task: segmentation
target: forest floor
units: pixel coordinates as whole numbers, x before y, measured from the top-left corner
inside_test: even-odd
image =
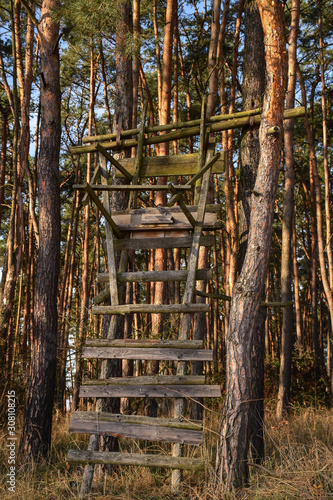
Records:
[[[278,500],[287,499],[333,499],[333,413],[326,409],[294,409],[289,419],[278,423],[271,411],[266,412],[265,436],[266,456],[265,462],[260,465],[250,464],[251,477],[249,486],[235,494],[227,494],[217,490],[212,484],[214,448],[210,444],[215,442],[213,424],[214,418],[210,418],[211,433],[206,448],[207,467],[205,473],[184,473],[182,491],[176,498],[185,500],[244,500],[253,499],[257,500],[270,499]],[[69,448],[86,448],[86,438],[68,433],[68,418],[58,417],[54,426],[51,458],[50,463],[32,467],[16,467],[16,475],[15,494],[8,491],[7,478],[8,468],[5,432],[1,432],[0,451],[0,499],[40,500],[67,499],[77,498],[84,467],[66,464],[66,456]],[[95,477],[90,499],[144,500],[170,500],[174,498],[170,493],[170,472],[158,469],[119,467],[116,474],[100,479]]]

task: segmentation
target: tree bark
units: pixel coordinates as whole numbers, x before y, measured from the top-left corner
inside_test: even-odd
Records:
[[[281,298],[282,302],[287,302],[292,301],[292,243],[294,208],[294,194],[295,172],[293,148],[293,135],[294,119],[287,119],[284,123],[285,165],[284,208],[282,231],[281,274]],[[278,419],[282,419],[285,414],[288,413],[290,396],[294,322],[293,309],[293,305],[283,308],[282,330],[280,364],[279,385],[276,413]],[[288,83],[286,101],[286,108],[290,109],[294,107],[295,97],[296,75],[296,62],[297,40],[299,24],[300,8],[299,0],[293,0],[292,5],[292,15],[289,39],[288,66]]]
[[[40,27],[40,55],[42,79],[41,86],[41,134],[38,183],[39,201],[39,223],[40,245],[38,255],[35,289],[34,320],[34,331],[29,384],[20,449],[25,461],[37,461],[44,458],[48,458],[50,449],[52,424],[52,415],[56,373],[57,325],[57,296],[60,249],[60,205],[59,182],[60,120],[59,54],[57,46],[59,31],[59,23],[53,21],[52,13],[58,6],[57,0],[44,0],[42,5]]]
[[[265,87],[265,66],[264,37],[258,7],[255,1],[245,3],[244,27],[245,31],[243,73],[243,109],[248,110],[262,107]],[[239,218],[240,251],[239,260],[239,269],[241,269],[245,258],[250,220],[252,194],[256,179],[260,155],[259,138],[259,130],[250,125],[243,134],[241,144],[241,162],[239,191],[240,195],[240,200],[238,208]],[[264,414],[264,367],[265,347],[264,343],[266,310],[261,307],[258,312],[255,322],[252,350],[252,365],[251,370],[253,374],[252,395],[253,400],[249,409],[251,417],[250,429],[253,457],[260,459],[264,456],[263,426]]]
[[[226,396],[222,413],[221,435],[217,452],[216,469],[217,481],[225,483],[228,489],[236,488],[248,483],[248,464],[250,411],[249,411],[252,394],[253,375],[251,371],[251,354],[247,347],[253,343],[255,323],[264,287],[270,252],[272,228],[281,152],[281,134],[283,122],[283,111],[286,81],[286,50],[282,7],[280,3],[272,3],[267,0],[257,0],[264,33],[266,65],[266,87],[261,124],[259,133],[260,149],[260,159],[257,176],[252,196],[252,203],[250,217],[251,222],[248,239],[248,244],[242,270],[233,288],[230,315],[230,323],[227,344],[227,371]],[[280,128],[278,133],[270,134],[270,129],[276,126]]]

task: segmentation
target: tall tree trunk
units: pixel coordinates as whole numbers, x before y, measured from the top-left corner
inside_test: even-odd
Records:
[[[264,37],[257,3],[253,0],[245,3],[245,10],[244,25],[245,33],[243,71],[243,106],[244,110],[254,109],[262,106],[265,87],[265,66]],[[239,269],[241,269],[246,255],[248,234],[250,223],[250,218],[252,195],[256,179],[260,156],[259,139],[259,130],[250,125],[248,129],[243,133],[241,145],[240,195],[239,212],[240,256]],[[255,322],[253,344],[251,348],[253,381],[252,388],[252,402],[249,409],[251,416],[250,428],[253,457],[263,458],[264,453],[263,431],[264,407],[263,401],[264,397],[264,344],[266,311],[260,307]]]
[[[59,5],[57,0],[43,0],[40,27],[40,55],[42,79],[41,86],[41,134],[38,183],[39,201],[39,223],[40,245],[38,255],[35,288],[34,321],[34,333],[29,384],[20,449],[25,461],[37,460],[41,458],[48,458],[51,444],[52,416],[56,370],[57,328],[57,296],[60,250],[60,206],[59,183],[60,119],[59,56],[57,45],[59,32],[59,23],[53,21],[52,13]]]
[[[282,229],[281,279],[281,298],[282,302],[288,302],[292,300],[292,243],[294,208],[294,192],[295,174],[293,146],[293,135],[294,119],[289,119],[284,122],[285,166],[284,211]],[[290,396],[292,356],[293,344],[294,319],[293,314],[293,306],[284,307],[282,313],[283,317],[281,347],[279,385],[277,406],[276,413],[278,419],[282,419],[284,414],[288,412]],[[295,97],[296,75],[296,62],[297,40],[299,25],[300,7],[299,0],[293,0],[292,5],[292,15],[290,32],[288,44],[289,45],[288,60],[288,83],[286,99],[286,108],[290,109],[294,107]]]
[[[255,323],[264,287],[270,252],[273,217],[279,170],[281,147],[281,134],[283,123],[283,111],[286,81],[286,50],[282,7],[280,3],[272,3],[267,0],[257,0],[264,33],[266,64],[266,89],[259,135],[260,147],[260,159],[257,176],[252,196],[248,244],[242,270],[233,288],[230,315],[230,323],[227,344],[227,371],[226,396],[222,412],[222,420],[221,435],[217,451],[216,470],[217,480],[226,483],[227,488],[232,489],[248,483],[248,458],[250,431],[250,402],[252,398],[252,386],[251,357],[248,347],[253,341]],[[273,133],[272,127],[279,127],[277,132]]]

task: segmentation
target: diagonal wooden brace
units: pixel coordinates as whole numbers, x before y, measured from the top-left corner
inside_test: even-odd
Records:
[[[84,184],[84,189],[88,195],[92,200],[103,215],[111,227],[113,231],[113,232],[117,238],[123,238],[123,235],[121,231],[117,225],[113,220],[109,213],[106,209],[103,204],[100,200],[97,195],[88,183]]]
[[[96,149],[116,168],[131,182],[133,178],[133,176],[115,159],[99,142],[96,146]]]

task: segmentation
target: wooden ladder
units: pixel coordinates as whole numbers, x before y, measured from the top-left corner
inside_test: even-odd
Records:
[[[99,152],[99,164],[90,183],[73,187],[86,191],[82,202],[87,203],[90,198],[104,216],[106,223],[106,242],[108,261],[108,272],[98,276],[98,280],[110,286],[96,298],[92,313],[98,315],[112,315],[107,338],[87,340],[82,353],[82,358],[103,360],[99,379],[83,381],[79,395],[83,398],[97,398],[96,412],[75,412],[70,419],[69,432],[91,434],[88,450],[69,450],[67,460],[71,462],[90,464],[85,470],[85,483],[91,483],[94,464],[135,465],[170,468],[174,470],[172,474],[172,488],[176,492],[181,480],[181,469],[204,470],[203,459],[183,457],[183,444],[199,446],[203,443],[202,421],[190,421],[184,418],[185,398],[221,397],[220,385],[205,385],[205,377],[200,375],[187,375],[187,361],[213,361],[213,351],[204,348],[203,342],[189,339],[191,316],[194,312],[209,313],[210,305],[195,302],[195,281],[211,279],[211,269],[197,269],[200,246],[212,246],[215,236],[204,236],[202,231],[214,231],[220,227],[216,215],[216,206],[206,206],[211,170],[218,173],[224,171],[219,153],[214,155],[214,145],[204,146],[207,141],[206,129],[201,135],[201,152],[196,155],[180,155],[168,157],[143,158],[144,115],[138,139],[138,151],[136,159],[116,160],[102,145],[97,144],[96,148]],[[135,339],[116,339],[117,318],[121,315],[130,313],[181,314],[178,340]],[[119,287],[126,282],[146,282],[151,281],[186,281],[182,304],[119,304]],[[178,271],[153,271],[127,272],[128,250],[175,248],[189,248],[187,269]],[[111,414],[103,410],[103,398],[132,398],[174,398],[174,418],[156,418],[133,415]],[[175,375],[163,375],[111,378],[107,377],[107,361],[111,359],[150,360],[168,360],[178,362]],[[100,435],[121,437],[173,443],[172,456],[96,451]],[[145,208],[136,208],[136,193],[153,190],[165,190],[171,195],[167,207]],[[168,184],[163,186],[139,184],[139,179],[148,176],[162,176],[167,175],[194,175],[185,185]],[[116,190],[130,191],[128,210],[110,213],[109,193]],[[187,206],[182,196],[201,181],[200,193],[197,206]],[[107,161],[113,165],[119,177],[127,178],[129,185],[108,184]],[[121,251],[118,270],[116,266],[115,251]],[[99,305],[109,297],[112,305]],[[102,192],[102,202],[98,196],[97,192]],[[100,176],[102,183],[96,184]],[[85,492],[91,487],[86,485]]]

